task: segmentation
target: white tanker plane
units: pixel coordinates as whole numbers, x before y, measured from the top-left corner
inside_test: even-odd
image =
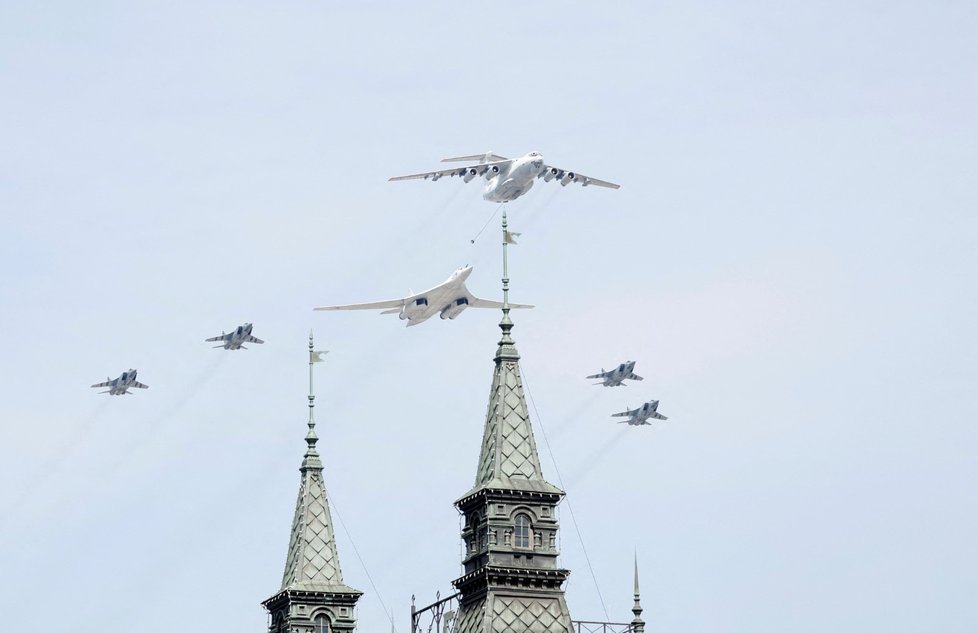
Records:
[[[412,294],[404,298],[370,303],[318,307],[313,310],[363,310],[380,309],[382,314],[397,314],[401,320],[406,320],[408,327],[420,324],[437,314],[443,319],[454,319],[467,308],[503,308],[503,303],[477,298],[466,288],[465,283],[472,271],[472,266],[465,266],[457,270],[443,283],[422,293]],[[516,304],[510,303],[509,308],[532,308],[532,305]]]
[[[567,170],[547,165],[540,153],[534,151],[516,159],[509,159],[490,152],[480,155],[472,155],[445,159],[441,162],[477,162],[469,166],[403,176],[391,177],[390,181],[420,179],[436,181],[445,176],[453,177],[457,176],[467,183],[477,177],[484,177],[487,182],[483,195],[486,201],[502,203],[514,200],[530,190],[536,179],[542,179],[546,182],[557,180],[563,187],[574,182],[586,187],[592,185],[617,189],[620,185],[590,177]]]

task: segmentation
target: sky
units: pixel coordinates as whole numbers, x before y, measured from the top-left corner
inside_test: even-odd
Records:
[[[548,163],[623,185],[618,191],[541,183],[506,209],[520,243],[510,251],[511,300],[537,305],[512,315],[545,476],[568,492],[561,509],[560,565],[572,571],[566,595],[573,619],[629,621],[633,555],[638,555],[647,630],[675,632],[974,631],[978,628],[978,334],[978,186],[978,7],[972,2],[885,2],[357,3],[353,2],[0,2],[0,329],[0,629],[13,631],[68,619],[74,631],[264,630],[262,601],[280,588],[305,442],[308,334],[330,353],[316,375],[318,432],[346,584],[361,589],[359,631],[408,631],[411,595],[421,606],[449,593],[460,566],[458,499],[474,482],[500,314],[475,310],[408,329],[392,315],[312,312],[312,306],[386,299],[433,286],[464,264],[475,266],[468,287],[480,297],[500,298],[499,217],[472,243],[495,210],[476,182],[387,182],[387,177],[435,168],[441,158],[492,151],[509,157],[540,150]],[[248,321],[266,344],[239,353],[213,349],[203,339]],[[592,386],[584,375],[632,359],[644,381],[619,390]],[[669,421],[649,427],[619,426],[609,415],[655,397]],[[133,367],[150,389],[128,397],[101,396],[88,386]]]

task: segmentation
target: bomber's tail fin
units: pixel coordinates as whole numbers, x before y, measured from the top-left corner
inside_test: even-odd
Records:
[[[507,158],[497,155],[490,151],[483,154],[472,155],[448,158],[443,159],[441,162],[467,162],[478,161],[479,164],[483,164],[492,162],[508,160]]]

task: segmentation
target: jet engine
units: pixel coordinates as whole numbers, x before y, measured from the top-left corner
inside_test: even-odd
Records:
[[[463,181],[466,183],[470,182],[474,178],[475,178],[477,174],[477,170],[473,168],[470,168],[464,172]]]
[[[560,185],[565,186],[571,182],[575,179],[575,174],[571,172],[567,172],[560,180]]]
[[[492,178],[497,175],[500,171],[498,165],[493,165],[486,170],[485,176],[487,180]]]
[[[408,320],[422,315],[428,309],[428,302],[426,298],[422,297],[417,299],[413,303],[406,304],[402,307],[399,316],[400,320]]]
[[[549,168],[551,169],[545,171],[543,175],[543,179],[545,182],[549,182],[552,180],[560,173],[558,169],[554,168]]]
[[[464,309],[468,307],[469,303],[467,297],[459,297],[443,309],[440,314],[441,319],[455,319]]]

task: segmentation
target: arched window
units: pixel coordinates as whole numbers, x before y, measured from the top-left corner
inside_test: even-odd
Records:
[[[516,548],[529,548],[531,543],[531,526],[529,517],[524,514],[520,514],[515,517],[515,522],[513,543]]]
[[[326,615],[318,615],[314,621],[314,627],[313,629],[314,633],[330,633],[330,629],[329,620]]]

